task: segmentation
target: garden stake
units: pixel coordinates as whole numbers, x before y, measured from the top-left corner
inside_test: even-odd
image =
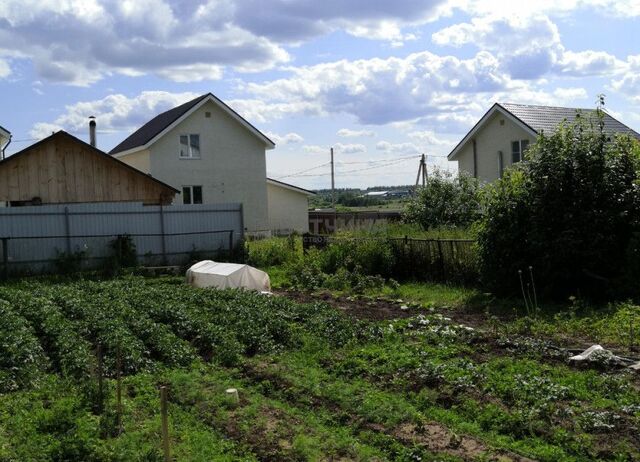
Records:
[[[537,296],[536,292],[535,283],[533,275],[533,267],[529,265],[529,270],[531,282],[533,290],[534,300],[536,313],[538,313],[539,312],[539,308],[537,300]]]
[[[522,270],[518,270],[518,273],[520,281],[521,289],[525,305],[526,313],[527,311],[527,316],[529,316],[529,309],[525,292],[524,287],[524,285],[522,277]]]
[[[102,347],[100,343],[98,343],[97,348],[97,355],[98,393],[98,401],[97,412],[102,415],[103,412],[104,401],[103,384],[103,362]]]
[[[164,457],[164,462],[171,462],[169,435],[168,422],[167,399],[167,390],[166,386],[161,386],[160,389],[161,418],[162,432],[162,438]]]
[[[117,426],[117,430],[118,434],[122,434],[122,411],[121,376],[121,368],[122,364],[121,357],[120,348],[118,345],[117,349],[116,368],[116,398],[117,404],[116,408]]]

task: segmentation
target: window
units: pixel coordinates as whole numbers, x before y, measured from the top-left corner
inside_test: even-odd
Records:
[[[530,141],[525,139],[526,140],[512,141],[512,163],[516,163],[522,161],[524,158],[524,153],[528,147]]]
[[[202,186],[183,186],[182,192],[183,198],[183,204],[202,204],[203,199],[202,192]]]
[[[199,134],[190,134],[186,135],[180,135],[180,158],[200,158],[200,147]]]

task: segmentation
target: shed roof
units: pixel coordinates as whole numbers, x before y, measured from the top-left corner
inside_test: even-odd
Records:
[[[271,178],[267,178],[267,183],[276,186],[291,190],[307,195],[311,196],[312,195],[316,195],[316,193],[312,191],[293,185],[277,180]]]
[[[175,193],[180,193],[180,191],[173,187],[127,164],[80,139],[62,130],[60,130],[45,138],[0,161],[0,166],[13,162],[16,159],[23,156],[35,148],[57,138],[65,138],[73,142],[81,145],[85,148],[101,156],[108,161],[117,163],[121,167],[129,170],[141,176],[146,180],[150,180],[157,183],[163,187],[171,190]]]

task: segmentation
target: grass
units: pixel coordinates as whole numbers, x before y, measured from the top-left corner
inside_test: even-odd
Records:
[[[605,313],[581,317],[577,307],[573,316],[535,319],[523,336],[522,319],[504,319],[497,329],[470,307],[495,304],[491,298],[472,289],[436,284],[403,284],[367,294],[364,299],[379,297],[413,302],[409,318],[366,321],[349,318],[325,303],[299,304],[282,297],[266,297],[241,292],[194,289],[183,284],[181,278],[125,278],[108,281],[22,281],[0,286],[0,307],[10,324],[3,326],[0,361],[3,391],[0,395],[0,460],[162,460],[160,432],[158,386],[168,385],[171,446],[175,460],[253,461],[258,460],[400,460],[517,460],[521,456],[546,461],[633,460],[640,457],[640,441],[635,430],[640,423],[640,396],[637,377],[625,372],[573,368],[565,363],[566,357],[549,347],[550,334],[592,324],[601,335],[614,335],[616,326],[636,317],[638,308],[631,305],[612,307]],[[117,432],[116,419],[115,376],[117,354],[123,357],[123,433]],[[96,341],[103,345],[105,374],[104,412],[97,409]],[[241,402],[236,405],[227,398],[226,388],[238,388]],[[475,329],[459,324],[468,315],[474,315]],[[274,286],[285,277],[272,271]]]

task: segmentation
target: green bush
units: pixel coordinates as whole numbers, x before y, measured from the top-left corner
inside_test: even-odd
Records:
[[[370,239],[339,239],[332,243],[326,249],[309,249],[303,257],[288,264],[286,270],[293,287],[312,289],[324,288],[334,290],[342,290],[351,289],[357,292],[361,292],[369,288],[382,286],[385,277],[389,277],[392,273],[394,264],[394,257],[390,246],[387,241]]]
[[[637,142],[628,137],[619,136],[612,140],[605,133],[601,114],[598,110],[594,118],[579,117],[577,123],[561,127],[551,136],[541,135],[528,152],[527,161],[505,172],[505,176],[489,188],[486,201],[486,213],[481,222],[478,239],[481,277],[487,287],[496,292],[518,293],[521,289],[518,271],[522,270],[526,277],[523,285],[533,284],[529,266],[534,274],[538,292],[548,296],[565,297],[569,295],[609,296],[638,295],[637,283],[629,284],[625,282],[638,280],[638,259],[628,257],[637,255],[640,208],[640,197],[638,193],[640,148]]]
[[[403,220],[407,223],[419,224],[424,230],[440,227],[467,227],[479,217],[480,209],[480,184],[476,179],[462,173],[454,177],[452,173],[437,171],[430,176],[426,186],[420,188],[417,193],[408,203],[403,214]]]
[[[264,267],[280,265],[296,260],[301,255],[301,246],[300,239],[294,233],[290,236],[286,237],[276,237],[267,239],[248,241],[245,244],[247,263],[253,266],[264,268]]]

